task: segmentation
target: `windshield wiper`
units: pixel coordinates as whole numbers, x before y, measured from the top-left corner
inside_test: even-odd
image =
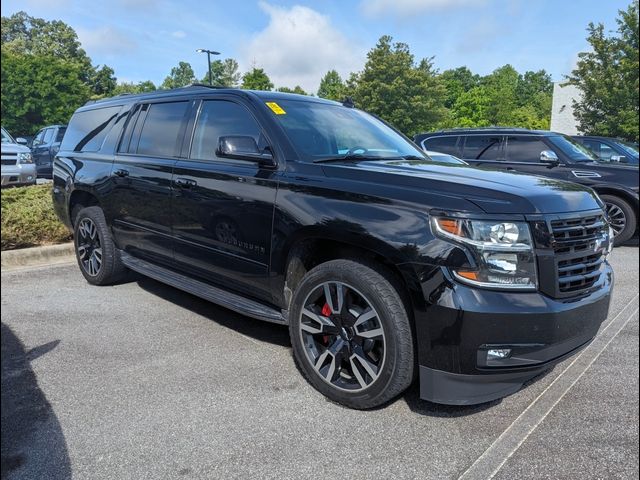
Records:
[[[352,154],[350,155],[345,155],[333,157],[322,158],[313,160],[313,163],[325,163],[334,162],[349,161],[372,160],[381,160],[385,158],[377,156],[370,156],[359,154]]]

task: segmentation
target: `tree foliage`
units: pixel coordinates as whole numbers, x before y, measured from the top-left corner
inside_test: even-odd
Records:
[[[73,112],[87,100],[92,92],[82,78],[82,69],[79,63],[55,57],[39,55],[21,55],[3,50],[1,64],[1,111],[3,126],[16,135],[33,133],[39,128],[48,124],[67,123]]]
[[[582,98],[574,103],[574,111],[579,123],[579,128],[584,134],[618,137],[638,142],[639,136],[639,1],[634,0],[626,10],[620,10],[617,20],[618,29],[609,36],[603,24],[589,23],[587,40],[591,46],[591,51],[580,53],[576,68],[569,77],[569,83],[575,85],[581,90]]]
[[[445,117],[444,100],[445,94],[444,85],[435,73],[430,59],[426,59],[416,64],[407,44],[403,43],[392,43],[392,36],[383,36],[369,53],[363,71],[351,76],[348,82],[347,89],[354,99],[358,107],[365,109],[381,117],[406,134],[410,135],[432,129]]]
[[[259,90],[272,90],[274,86],[268,76],[263,69],[254,67],[249,71],[242,76],[242,89]]]
[[[170,89],[184,87],[196,82],[195,72],[194,71],[189,62],[180,61],[177,66],[172,68],[170,73],[164,80],[160,87],[163,89]]]
[[[293,89],[288,87],[278,87],[275,91],[286,93],[290,93],[304,95],[308,95],[308,93],[298,85],[296,85]]]
[[[318,97],[324,98],[337,101],[341,101],[345,98],[346,86],[338,72],[335,70],[329,70],[321,80],[317,93]]]
[[[216,60],[211,62],[212,85],[230,87],[236,87],[240,84],[241,76],[239,69],[238,62],[232,58],[227,58],[223,60]],[[207,84],[209,83],[209,73],[207,72],[201,81]]]
[[[135,94],[149,92],[154,91],[157,89],[153,82],[148,80],[135,83],[133,82],[122,82],[117,84],[113,92],[113,95],[128,94]]]

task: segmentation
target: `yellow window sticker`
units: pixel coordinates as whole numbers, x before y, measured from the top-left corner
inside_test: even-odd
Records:
[[[275,102],[266,102],[266,105],[277,115],[281,115],[286,114],[286,111]]]

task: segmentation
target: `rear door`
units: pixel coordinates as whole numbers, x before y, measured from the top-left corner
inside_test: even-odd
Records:
[[[192,100],[164,98],[156,101],[138,104],[134,107],[126,125],[115,157],[111,175],[111,213],[113,233],[118,247],[133,255],[170,266],[173,262],[172,219],[171,213],[172,201],[172,172],[181,148],[188,115],[192,106]]]
[[[493,168],[505,168],[503,163],[504,159],[504,137],[500,134],[472,134],[463,136],[462,151],[462,158],[472,165]]]
[[[216,96],[216,99],[203,98],[192,118],[194,125],[191,141],[185,144],[185,157],[178,160],[174,169],[173,229],[175,242],[175,257],[177,267],[190,273],[259,299],[271,301],[268,278],[268,268],[271,250],[271,234],[277,186],[275,169],[262,166],[256,161],[221,158],[215,154],[220,136],[236,135],[253,137],[261,150],[270,147],[265,133],[252,111],[251,106],[234,97]]]

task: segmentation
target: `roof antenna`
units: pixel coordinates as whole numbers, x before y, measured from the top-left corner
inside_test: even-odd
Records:
[[[348,108],[354,108],[355,106],[355,104],[352,97],[351,96],[347,96],[342,102],[343,106],[347,107]]]

